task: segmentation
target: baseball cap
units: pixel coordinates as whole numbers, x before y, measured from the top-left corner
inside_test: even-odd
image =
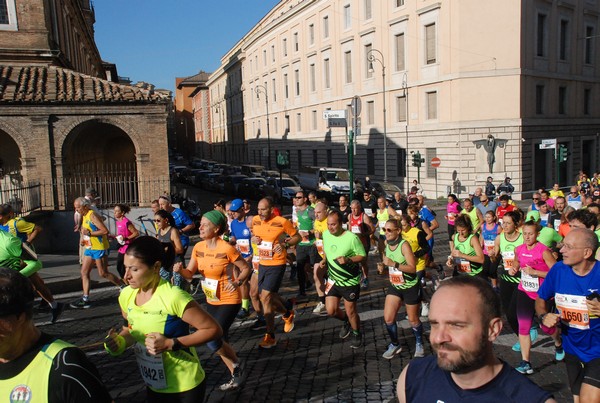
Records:
[[[239,199],[234,199],[231,203],[230,207],[230,211],[237,211],[243,208],[243,200]]]
[[[527,213],[525,221],[531,221],[529,220],[539,221],[540,219],[540,215],[539,211],[531,211]]]

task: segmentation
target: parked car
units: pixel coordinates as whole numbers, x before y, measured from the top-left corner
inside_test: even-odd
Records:
[[[210,173],[203,178],[202,177],[201,183],[200,185],[202,189],[209,191],[214,191],[217,178],[221,176],[219,173],[213,173],[215,172],[211,173]]]
[[[267,179],[267,183],[263,187],[264,192],[266,196],[270,196],[278,203],[282,200],[286,202],[291,202],[295,195],[298,191],[302,191],[302,189],[297,182],[290,178],[284,178],[280,180],[277,176],[277,178],[271,178]]]
[[[258,200],[264,197],[265,195],[263,188],[264,185],[266,185],[266,181],[264,178],[256,177],[248,177],[241,181],[238,187],[238,197],[242,198],[246,198]]]
[[[237,196],[238,192],[238,188],[243,179],[247,178],[247,176],[240,174],[235,174],[233,175],[229,175],[225,177],[224,182],[224,191],[223,193],[227,196],[232,197]]]
[[[395,192],[401,192],[400,188],[396,185],[390,182],[371,182],[371,186],[373,194],[377,197],[383,196],[389,201],[393,200]]]
[[[214,180],[213,191],[214,191],[218,193],[224,193],[224,183],[226,176],[225,176],[221,174]]]
[[[170,173],[171,173],[171,180],[174,181],[182,181],[182,173],[189,168],[186,167],[188,166],[180,165],[174,165],[172,169]]]
[[[263,166],[257,165],[242,165],[241,168],[241,173],[245,175],[250,177],[253,176],[260,177],[262,173],[265,169]]]
[[[208,170],[202,170],[196,173],[194,178],[193,183],[196,186],[201,186],[201,184],[202,180],[208,176],[210,174],[212,174],[212,171]]]
[[[302,168],[298,175],[300,186],[304,189],[310,191],[316,191],[319,198],[324,197],[331,202],[337,201],[342,194],[349,195],[349,175],[348,170],[339,168],[306,166]]]

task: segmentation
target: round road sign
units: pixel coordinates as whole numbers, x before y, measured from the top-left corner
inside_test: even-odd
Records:
[[[441,159],[437,157],[433,157],[431,161],[431,166],[435,168],[438,168],[441,164]]]

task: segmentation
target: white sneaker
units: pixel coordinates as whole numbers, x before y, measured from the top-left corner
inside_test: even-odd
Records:
[[[391,359],[402,351],[402,347],[399,345],[395,345],[391,343],[388,346],[387,350],[383,353],[382,357],[389,360]]]
[[[428,317],[429,311],[429,303],[423,302],[422,303],[421,316],[424,317]]]
[[[424,357],[424,349],[423,344],[416,344],[416,347],[414,356],[415,358]]]
[[[327,313],[326,306],[323,302],[319,301],[316,307],[314,308],[313,313],[316,314],[320,315],[325,314]]]

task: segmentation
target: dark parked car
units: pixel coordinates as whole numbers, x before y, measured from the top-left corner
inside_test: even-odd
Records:
[[[395,192],[401,192],[400,188],[394,184],[389,182],[371,182],[371,186],[373,194],[377,197],[383,196],[389,201],[393,200]]]
[[[241,198],[246,198],[258,200],[262,198],[265,194],[263,188],[267,181],[263,178],[257,177],[248,177],[241,181],[238,187],[238,196]]]
[[[269,178],[266,185],[263,188],[265,195],[270,196],[278,203],[280,202],[280,198],[283,197],[283,200],[290,203],[295,196],[298,191],[302,191],[302,188],[298,185],[296,181],[288,177],[284,177],[281,181],[278,176],[277,178]]]
[[[229,175],[225,177],[224,182],[224,192],[223,192],[226,196],[231,197],[237,196],[239,184],[244,180],[247,176],[239,174],[235,174],[233,175]]]
[[[221,176],[219,173],[210,173],[203,178],[200,185],[202,189],[209,191],[214,191],[215,189],[217,178]]]

